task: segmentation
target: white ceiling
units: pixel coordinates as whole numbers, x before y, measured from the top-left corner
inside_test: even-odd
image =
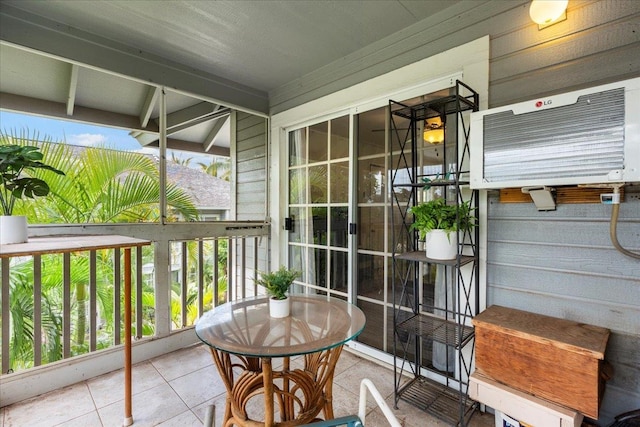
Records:
[[[127,76],[136,77],[138,62],[128,60],[153,58],[153,67],[167,73],[178,67],[192,73],[196,81],[201,74],[207,77],[205,88],[217,85],[247,94],[248,99],[268,98],[270,92],[366,47],[455,5],[471,9],[479,4],[471,0],[264,0],[177,1],[173,0],[0,0],[0,16],[2,23],[0,50],[0,108],[86,122],[99,123],[132,130],[143,145],[157,144],[159,123],[158,88],[149,78],[128,79],[117,73],[107,72],[116,61],[121,62],[118,69],[131,70]],[[194,96],[168,89],[167,93],[168,137],[169,148],[186,148],[199,152],[223,155],[228,152],[229,142],[228,108],[211,98]],[[17,43],[16,39],[51,47],[46,56]],[[65,40],[50,37],[59,33],[64,34]],[[82,40],[83,45],[75,46],[74,40]],[[117,51],[125,56],[110,56]],[[167,64],[166,70],[156,64]]]
[[[290,81],[350,54],[457,3],[453,0],[272,0],[162,1],[140,0],[1,0],[2,7],[10,6],[91,33],[238,83],[260,91],[269,92]]]

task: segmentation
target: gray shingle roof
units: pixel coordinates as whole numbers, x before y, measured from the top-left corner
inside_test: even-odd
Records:
[[[175,184],[189,194],[197,208],[211,208],[223,210],[229,210],[231,205],[230,196],[230,184],[229,182],[210,175],[201,170],[181,165],[168,161],[166,166],[167,170],[167,177],[168,181]]]

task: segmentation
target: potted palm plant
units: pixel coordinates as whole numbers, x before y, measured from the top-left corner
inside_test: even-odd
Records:
[[[425,240],[426,255],[428,258],[442,260],[455,259],[458,253],[458,231],[468,232],[475,226],[475,218],[472,214],[472,210],[468,201],[457,204],[448,204],[441,197],[433,200],[416,205],[409,209],[415,219],[410,229],[418,231],[420,238]]]
[[[302,273],[298,270],[288,269],[284,266],[280,266],[279,270],[272,272],[262,272],[256,284],[263,286],[270,297],[269,304],[270,316],[276,318],[280,318],[289,316],[290,308],[289,300],[287,294],[289,288],[295,279]]]
[[[2,213],[0,217],[0,244],[22,243],[27,242],[28,237],[26,216],[13,216],[14,203],[19,199],[42,197],[48,195],[50,191],[48,184],[42,179],[27,175],[23,173],[40,169],[48,170],[64,176],[63,172],[42,162],[43,155],[38,146],[20,145],[2,145],[0,149],[0,205]]]

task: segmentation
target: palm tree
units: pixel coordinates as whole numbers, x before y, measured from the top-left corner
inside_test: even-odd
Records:
[[[50,173],[45,175],[45,171],[37,171],[33,173],[48,181],[51,192],[45,203],[23,205],[28,211],[29,221],[37,223],[98,223],[155,221],[159,220],[159,172],[153,158],[134,152],[126,152],[100,148],[74,148],[62,144],[42,143],[42,151],[49,163],[66,172],[66,176],[61,176]],[[186,221],[196,220],[198,215],[196,208],[187,194],[172,183],[167,188],[167,204],[173,213],[180,215]]]
[[[176,164],[188,167],[193,159],[192,157],[181,159],[183,158],[178,157],[174,152],[171,152],[171,161]]]
[[[15,208],[15,213],[27,215],[31,223],[90,223],[151,221],[159,219],[159,174],[155,162],[149,157],[140,154],[105,149],[75,148],[59,143],[42,142],[35,134],[32,138],[24,131],[19,134],[0,132],[0,144],[40,145],[42,152],[48,163],[65,172],[64,180],[47,171],[35,171],[33,175],[46,181],[51,189],[50,195],[35,202],[19,201]],[[12,317],[18,328],[14,328],[14,349],[24,352],[26,347],[22,341],[32,339],[33,326],[28,319],[33,319],[33,295],[23,283],[15,287],[11,295]],[[84,307],[88,273],[82,275],[73,268],[75,291],[74,308],[77,312],[75,346],[79,349],[83,348],[86,332],[86,313]],[[186,193],[174,185],[169,185],[167,189],[167,203],[173,215],[178,215],[187,220],[197,220],[197,210]],[[98,295],[102,318],[110,324],[107,329],[112,329],[113,309],[113,287],[106,273],[104,280],[99,278]],[[43,282],[61,283],[61,279],[54,277],[62,270],[49,263],[48,268],[43,270]],[[43,294],[43,304],[62,300],[60,285]],[[47,352],[51,357],[49,361],[60,359],[59,347]],[[100,265],[114,269],[109,258],[101,260]],[[62,311],[52,307],[45,307],[42,311],[54,313]],[[59,343],[59,333],[56,329],[54,340],[46,340]],[[20,355],[20,360],[34,360],[29,358],[24,353]],[[31,307],[23,296],[30,295]],[[55,326],[55,315],[50,323]]]
[[[231,167],[230,162],[228,158],[220,158],[216,157],[212,163],[207,164],[198,161],[198,163],[204,172],[212,176],[217,177],[226,181],[230,180],[231,171]]]

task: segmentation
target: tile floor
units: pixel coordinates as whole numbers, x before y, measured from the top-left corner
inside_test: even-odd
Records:
[[[174,426],[178,427],[202,426],[209,405],[214,404],[216,408],[216,418],[215,425],[220,427],[226,393],[207,348],[202,345],[196,345],[133,366],[133,405],[134,427],[151,426]],[[75,427],[120,427],[123,419],[123,404],[122,391],[123,371],[120,370],[0,409],[0,427],[50,427],[54,426]],[[362,378],[370,378],[389,404],[393,408],[393,371],[345,350],[337,365],[334,380],[334,411],[336,417],[357,414],[359,385]],[[395,414],[405,427],[444,426],[448,425],[401,400]],[[370,403],[371,410],[365,418],[365,427],[380,427],[388,425],[380,410]],[[476,413],[472,419],[472,427],[490,427],[494,425],[493,415]]]

